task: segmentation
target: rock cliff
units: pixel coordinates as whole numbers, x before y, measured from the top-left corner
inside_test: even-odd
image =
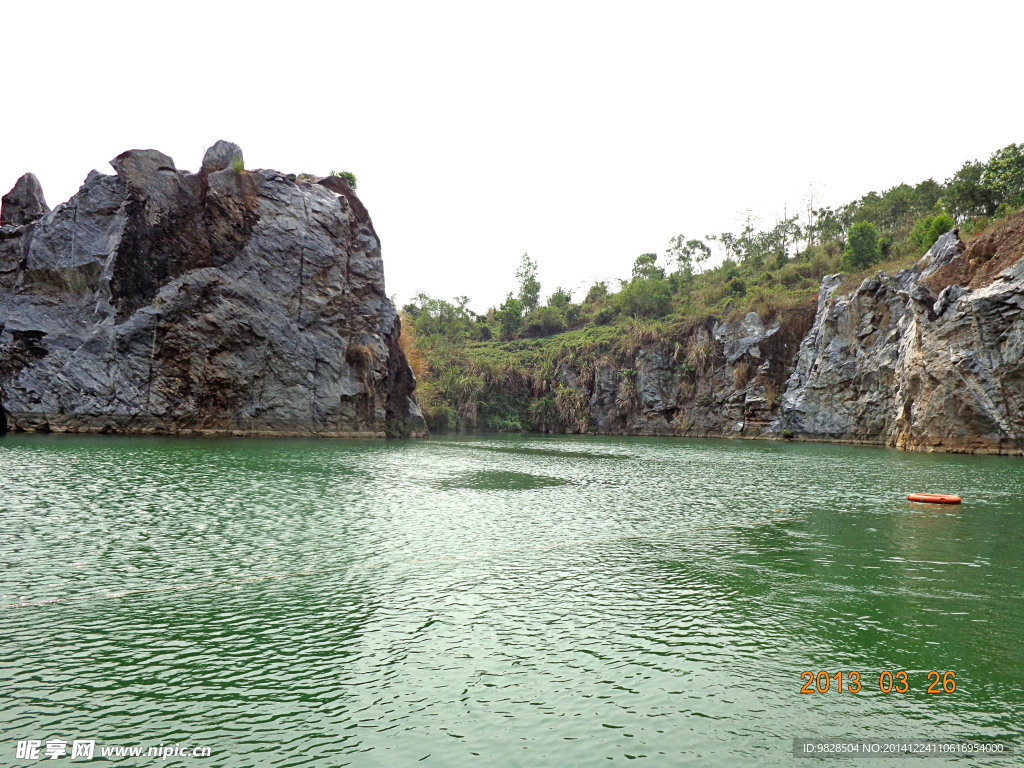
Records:
[[[243,171],[241,149],[227,141],[209,148],[198,173],[179,171],[171,158],[155,150],[129,150],[111,161],[115,176],[91,172],[74,198],[49,211],[36,178],[28,173],[3,200],[0,233],[0,429],[133,433],[356,436],[418,435],[426,430],[413,393],[415,381],[398,344],[400,321],[385,293],[379,241],[363,205],[340,179],[300,179],[271,170]]]
[[[879,444],[914,450],[1024,455],[1024,214],[1018,214],[965,246],[955,230],[941,237],[917,265],[893,274],[879,273],[862,281],[852,292],[840,290],[841,275],[825,276],[815,305],[789,310],[768,320],[752,312],[736,321],[705,320],[668,338],[636,338],[628,348],[572,355],[556,364],[549,389],[532,385],[534,423],[543,422],[542,429],[613,434],[787,438]]]
[[[944,235],[915,267],[890,275],[882,273],[863,281],[851,294],[838,295],[839,275],[824,279],[814,325],[801,345],[792,376],[787,383],[776,428],[788,430],[800,437],[876,443],[917,450],[1024,455],[1024,216],[1017,216],[964,247],[955,231]]]
[[[754,311],[737,321],[721,321],[711,318],[690,328],[680,339],[642,342],[634,351],[600,356],[592,371],[575,371],[563,364],[557,372],[560,383],[582,396],[585,427],[603,434],[622,434],[735,437],[763,436],[777,413],[781,389],[792,368],[791,362],[810,323],[811,312],[798,309],[766,322]]]

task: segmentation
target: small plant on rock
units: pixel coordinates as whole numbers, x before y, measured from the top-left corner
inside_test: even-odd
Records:
[[[356,190],[357,186],[357,180],[355,174],[352,173],[346,170],[340,171],[331,171],[329,175],[337,177],[343,180],[352,190]]]

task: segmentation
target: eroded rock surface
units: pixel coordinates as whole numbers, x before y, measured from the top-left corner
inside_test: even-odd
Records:
[[[792,369],[792,362],[813,315],[809,310],[796,309],[767,321],[753,311],[735,322],[709,319],[694,326],[680,341],[652,340],[624,353],[599,354],[594,362],[583,360],[574,365],[562,362],[555,373],[558,404],[570,431],[621,434],[734,437],[767,436],[772,420],[776,417],[782,388]]]
[[[557,364],[550,390],[535,387],[530,395],[541,417],[546,397],[557,412],[548,429],[616,434],[743,437],[779,437],[878,444],[916,450],[1024,455],[1024,218],[1023,214],[1006,220],[965,247],[955,230],[942,236],[915,266],[893,274],[877,273],[852,290],[842,288],[840,274],[824,277],[815,305],[786,310],[768,319],[753,312],[728,322],[710,318],[670,338],[638,338],[632,348],[615,348],[571,355]]]
[[[38,219],[50,211],[45,201],[40,184],[36,176],[31,173],[27,173],[18,179],[14,187],[0,200],[0,226],[22,226]]]
[[[240,169],[244,167],[244,157],[241,148],[235,143],[220,140],[205,151],[200,172],[207,173],[234,168],[236,165]]]
[[[127,151],[112,161],[116,176],[92,172],[73,199],[36,219],[0,229],[0,406],[10,429],[96,432],[370,436],[422,434],[426,429],[414,397],[414,378],[398,345],[399,319],[384,290],[380,245],[363,206],[319,183],[298,182],[274,170],[240,171],[231,166],[242,150],[226,141],[209,149],[200,174],[179,171],[171,158],[154,150]]]
[[[1024,454],[1024,219],[1020,216],[964,247],[954,232],[943,236],[916,267],[891,275],[879,273],[846,296],[837,295],[838,275],[824,280],[814,325],[801,346],[794,371],[788,383],[777,427],[807,438],[879,443],[909,449]]]

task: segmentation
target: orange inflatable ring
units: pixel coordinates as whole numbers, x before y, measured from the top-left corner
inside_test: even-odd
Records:
[[[925,494],[913,493],[907,495],[907,499],[914,502],[952,504],[958,504],[962,501],[961,497],[953,495],[937,494]]]

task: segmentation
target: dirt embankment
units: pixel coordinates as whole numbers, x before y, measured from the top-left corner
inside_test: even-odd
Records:
[[[1003,271],[1012,266],[1024,255],[1024,211],[1009,217],[970,242],[962,256],[939,269],[923,282],[936,294],[947,286],[958,285],[974,289],[988,285]]]

